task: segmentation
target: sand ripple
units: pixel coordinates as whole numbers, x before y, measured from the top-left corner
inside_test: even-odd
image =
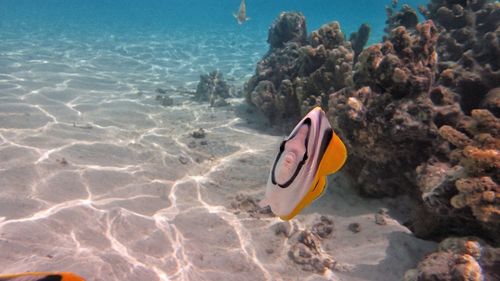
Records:
[[[232,107],[214,109],[191,101],[185,93],[172,94],[175,106],[163,107],[155,100],[155,88],[194,90],[200,75],[217,68],[239,88],[252,73],[255,63],[265,50],[265,46],[248,37],[231,34],[238,44],[230,44],[216,35],[163,34],[155,36],[142,35],[122,37],[113,36],[76,38],[66,34],[54,35],[50,42],[40,33],[17,34],[5,32],[0,39],[0,193],[0,272],[46,271],[55,270],[73,271],[93,280],[333,280],[332,273],[321,275],[303,271],[288,258],[289,240],[275,235],[270,226],[280,221],[272,216],[256,218],[231,207],[231,202],[238,193],[261,198],[275,147],[282,138],[251,127],[242,116],[253,118],[241,108],[243,99],[231,99]],[[398,247],[399,240],[390,241],[388,233],[408,231],[395,223],[375,232],[380,236],[372,246],[374,264],[383,259],[390,243]],[[329,194],[321,206],[307,211],[296,223],[299,228],[309,227],[316,213],[333,213]],[[370,242],[360,240],[350,256],[350,263],[364,264],[363,251]],[[384,263],[369,269],[374,273],[366,274],[366,270],[347,280],[368,280],[370,276],[386,276]],[[419,256],[404,258],[396,273],[412,267]],[[195,140],[190,133],[204,127],[207,137]],[[371,207],[349,218],[365,221]],[[337,258],[342,250],[333,252],[329,253]],[[347,228],[338,230],[345,235]]]

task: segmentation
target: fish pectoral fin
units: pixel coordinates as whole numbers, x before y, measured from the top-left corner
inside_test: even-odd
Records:
[[[250,17],[246,17],[245,20],[247,21],[251,19]]]
[[[347,158],[347,150],[344,144],[334,132],[332,138],[326,150],[317,173],[325,176],[336,172],[343,166]]]
[[[238,17],[237,13],[232,13],[233,17],[238,18]]]

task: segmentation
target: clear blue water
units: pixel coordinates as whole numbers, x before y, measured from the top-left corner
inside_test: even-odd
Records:
[[[52,61],[59,56],[51,50],[65,50],[89,59],[97,54],[114,51],[114,55],[131,53],[132,44],[137,48],[141,45],[152,50],[146,56],[152,56],[142,63],[150,65],[154,74],[169,82],[181,80],[194,84],[200,74],[216,69],[230,75],[241,85],[253,72],[255,64],[268,50],[267,39],[268,28],[281,11],[300,11],[306,16],[308,32],[319,28],[322,24],[333,21],[339,21],[346,37],[363,23],[369,23],[372,28],[371,43],[379,41],[383,34],[384,22],[386,18],[384,6],[389,5],[391,1],[371,0],[344,1],[324,0],[247,0],[247,16],[252,19],[239,26],[232,15],[239,7],[240,0],[215,0],[211,1],[191,0],[148,0],[142,1],[118,0],[0,0],[0,52],[7,53],[16,49],[26,47],[24,54],[30,53],[28,57],[14,58],[20,63],[25,59],[38,56],[36,46],[43,50],[43,46],[50,47],[46,50],[54,56]],[[168,67],[173,67],[182,62],[189,71],[181,69],[167,71]],[[122,71],[137,71],[126,63],[120,66]],[[411,0],[398,3],[407,3],[415,7],[423,1]],[[144,54],[129,59],[145,59]],[[165,60],[178,61],[173,64],[166,64]]]
[[[224,31],[247,32],[252,31],[258,34],[260,40],[266,36],[268,26],[281,11],[301,11],[306,16],[309,31],[316,29],[322,24],[335,20],[339,21],[347,34],[357,29],[359,25],[365,22],[370,24],[373,28],[375,35],[380,35],[385,19],[385,13],[384,6],[390,4],[390,1],[374,0],[353,0],[349,1],[331,0],[247,0],[247,15],[252,19],[242,26],[234,25],[235,21],[231,14],[239,7],[239,0],[148,0],[142,1],[120,0],[91,0],[87,1],[79,0],[0,0],[0,21],[4,27],[24,26],[26,28],[58,28],[71,32],[77,33],[83,30],[90,30],[94,32],[106,31],[126,34],[133,31],[150,32],[158,32],[176,29],[183,29],[194,32],[213,32]],[[400,5],[406,3],[414,7],[426,1],[410,0],[412,1],[401,1]]]

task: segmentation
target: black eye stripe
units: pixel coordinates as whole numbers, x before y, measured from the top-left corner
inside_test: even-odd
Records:
[[[318,156],[318,159],[322,159],[325,153],[328,146],[333,138],[333,130],[330,128],[328,128],[325,132],[325,133],[322,140]]]

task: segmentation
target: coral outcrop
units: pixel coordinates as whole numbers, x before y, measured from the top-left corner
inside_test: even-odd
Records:
[[[407,271],[404,278],[405,281],[460,280],[478,281],[487,280],[500,280],[500,274],[498,270],[500,266],[500,248],[492,248],[479,239],[472,237],[456,238],[455,237],[446,239],[439,244],[438,251],[427,256],[424,260],[420,262],[417,268]]]
[[[437,38],[437,31],[431,20],[416,26],[416,32],[411,33],[401,26],[393,30],[388,40],[383,43],[373,45],[367,48],[361,53],[353,75],[354,85],[352,89],[345,88],[329,95],[329,117],[334,127],[347,142],[350,149],[350,160],[346,168],[356,181],[356,185],[362,193],[373,196],[397,195],[403,192],[412,192],[412,181],[415,176],[414,168],[432,154],[432,143],[438,134],[437,129],[433,122],[433,104],[427,97],[437,63],[435,45]]]
[[[284,47],[285,44],[291,42],[295,42],[299,44],[304,44],[307,39],[307,35],[305,17],[299,13],[281,13],[269,31],[268,38],[267,42],[270,44],[271,48],[277,48]]]
[[[488,1],[434,1],[428,5],[426,16],[434,19],[440,32],[436,46],[440,58],[436,75],[437,80],[429,95],[435,109],[434,122],[439,129],[439,137],[435,142],[435,151],[429,159],[417,168],[418,187],[422,193],[425,208],[433,215],[437,215],[440,222],[439,227],[449,229],[455,233],[480,235],[499,244],[500,222],[500,190],[498,184],[500,180],[500,140],[498,115],[500,108],[498,89],[500,85],[499,43],[500,25],[500,6],[498,2]],[[426,223],[420,229],[430,229]]]
[[[245,94],[248,102],[256,106],[272,123],[285,119],[296,119],[313,107],[319,105],[327,106],[329,92],[341,89],[352,84],[352,67],[354,56],[354,52],[349,41],[346,40],[338,22],[334,22],[324,25],[317,30],[312,32],[309,38],[305,40],[305,17],[299,13],[282,13],[272,25],[269,32],[270,51],[258,62],[255,75],[245,84]],[[366,35],[360,33],[357,46],[361,45]],[[274,37],[280,34],[285,34],[280,41]]]
[[[386,33],[390,34],[393,29],[402,26],[408,29],[414,29],[418,23],[418,16],[415,10],[408,5],[404,4],[400,11],[394,12],[394,10],[398,5],[392,5],[392,7],[386,7],[386,11],[387,17],[385,31]]]
[[[228,84],[223,78],[223,74],[218,71],[213,71],[208,74],[200,75],[200,81],[197,86],[197,89],[194,95],[195,100],[200,101],[208,101],[212,107],[215,107],[228,105],[228,102],[224,99],[231,97],[231,88]]]
[[[419,24],[415,12],[406,5],[398,12],[390,11],[384,42],[367,47],[357,55],[359,48],[356,36],[347,42],[338,22],[332,22],[311,33],[306,42],[302,40],[283,41],[282,45],[273,45],[257,66],[256,73],[245,86],[247,101],[258,108],[274,123],[283,119],[296,121],[312,107],[318,105],[325,109],[333,126],[348,146],[349,157],[344,170],[360,193],[370,196],[391,196],[409,193],[417,202],[409,226],[420,237],[439,239],[451,234],[477,235],[495,244],[500,243],[500,197],[499,192],[500,172],[500,106],[500,6],[498,2],[483,0],[469,1],[433,0],[428,6],[419,9],[427,20]],[[292,16],[280,16],[270,29],[270,33],[279,26],[281,33],[284,26],[290,29],[290,33],[305,25],[305,20],[297,20],[299,13]]]
[[[357,62],[357,59],[359,55],[364,48],[368,41],[371,29],[369,25],[365,23],[364,22],[359,28],[357,32],[355,32],[351,33],[349,40],[353,49],[355,53],[354,62]]]

